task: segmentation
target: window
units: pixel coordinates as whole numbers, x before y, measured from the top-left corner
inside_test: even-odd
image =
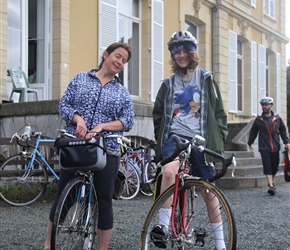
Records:
[[[141,64],[140,59],[141,43],[140,39],[141,33],[141,21],[140,16],[141,12],[140,9],[141,7],[140,0],[122,0],[122,2],[115,0],[101,0],[99,3],[99,11],[100,15],[99,22],[99,57],[100,61],[104,51],[109,45],[117,41],[128,43],[132,48],[132,57],[129,62],[125,65],[124,69],[119,75],[124,85],[129,91],[131,95],[138,96],[140,95],[140,64]]]
[[[140,96],[139,89],[140,91],[140,84],[139,76],[140,68],[139,70],[140,60],[139,51],[141,51],[140,34],[140,26],[141,20],[139,19],[140,15],[139,0],[122,0],[127,3],[120,4],[119,14],[119,18],[118,35],[119,33],[118,41],[127,43],[131,46],[132,50],[132,57],[129,62],[125,66],[123,72],[121,72],[119,76],[124,84],[128,89],[131,95]]]
[[[7,3],[8,22],[7,39],[8,39],[7,46],[7,68],[13,68],[17,69],[21,68],[21,49],[22,51],[21,44],[21,38],[22,40],[21,33],[22,32],[21,25],[21,1],[15,0],[9,0]]]
[[[29,24],[28,31],[28,78],[31,83],[43,83],[45,74],[44,75],[45,70],[44,66],[45,58],[45,18],[44,20],[45,12],[45,6],[43,1],[29,0],[28,3],[28,26]]]
[[[253,7],[254,8],[256,8],[256,0],[239,0],[242,1],[247,4]]]
[[[238,111],[242,111],[243,109],[243,45],[241,41],[237,40],[237,96],[238,100],[237,101],[238,107]]]
[[[268,16],[274,19],[275,17],[275,0],[264,0],[264,13]]]
[[[189,33],[190,31],[192,35],[198,40],[198,33],[197,26],[196,26],[190,22],[186,20],[185,21],[185,30],[189,31]]]

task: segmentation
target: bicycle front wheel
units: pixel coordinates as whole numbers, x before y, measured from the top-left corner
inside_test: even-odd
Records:
[[[37,157],[35,159],[30,169],[28,169],[27,164],[31,161],[31,157],[24,157],[20,154],[11,157],[6,160],[0,168],[0,197],[7,203],[13,206],[23,206],[31,204],[41,197],[46,185],[48,181],[47,172],[42,163]]]
[[[120,167],[125,175],[126,176],[125,183],[123,189],[123,191],[120,197],[121,199],[125,199],[127,200],[132,199],[137,196],[138,193],[140,189],[140,178],[138,172],[133,164],[129,161],[128,160],[127,165],[127,167],[125,162],[123,167],[122,164]]]
[[[147,217],[142,230],[139,249],[145,250],[152,249],[158,249],[162,246],[165,249],[203,249],[212,250],[216,249],[216,244],[225,244],[225,249],[232,250],[236,249],[237,233],[234,218],[229,203],[224,195],[216,186],[204,181],[191,177],[183,181],[183,185],[179,184],[178,194],[173,219],[174,225],[171,227],[171,210],[160,209],[167,200],[170,200],[170,204],[173,205],[174,184],[160,195],[153,205]],[[157,231],[158,227],[163,229],[161,233]]]
[[[94,186],[92,186],[91,199],[90,198],[90,185],[84,181],[84,177],[78,177],[69,181],[63,191],[56,208],[52,230],[51,245],[51,250],[68,250],[66,249],[75,250],[84,249],[88,250],[93,249],[94,240],[97,226],[98,212],[97,198]]]

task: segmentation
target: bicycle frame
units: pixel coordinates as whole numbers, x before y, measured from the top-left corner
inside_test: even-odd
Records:
[[[89,190],[88,201],[87,199],[88,208],[86,216],[85,225],[84,223],[84,228],[86,228],[89,223],[89,221],[92,215],[91,212],[92,197],[93,191],[93,185],[94,173],[90,173],[89,180],[90,185]],[[80,200],[85,197],[85,185],[82,185],[82,186],[78,188],[78,192],[76,198],[76,202],[77,200],[78,205],[80,205]],[[76,212],[74,215],[73,221],[75,220]],[[78,210],[77,206],[75,212]]]
[[[53,143],[56,141],[53,139],[42,139],[38,137],[36,139],[36,143],[33,147],[33,149],[31,153],[31,158],[29,162],[28,161],[27,169],[28,171],[22,178],[24,181],[27,176],[28,176],[29,172],[32,168],[32,164],[33,164],[36,157],[37,156],[46,167],[53,175],[57,180],[59,180],[59,176],[57,175],[53,169],[48,163],[46,160],[39,151],[38,148],[40,143],[49,142],[49,143]],[[32,147],[32,145],[30,145],[28,144],[29,147]],[[23,154],[26,151],[22,151]]]
[[[148,162],[150,162],[151,159],[149,155],[147,154],[142,150],[143,151],[128,151],[125,153],[126,169],[127,171],[128,167],[128,161],[129,161],[133,164],[137,171],[140,177],[141,182],[144,183],[149,183],[147,176],[147,175],[145,172],[145,167]],[[135,159],[136,160],[131,160],[131,159]],[[140,165],[137,163],[141,163]]]
[[[186,194],[187,190],[183,190],[179,191],[179,184],[183,186],[183,182],[185,175],[183,172],[176,174],[175,179],[175,184],[173,198],[172,210],[171,217],[171,221],[172,231],[175,237],[179,240],[180,240],[180,238],[178,234],[174,225],[175,216],[174,211],[176,211],[176,207],[178,204],[181,212],[179,220],[180,219],[181,220],[182,230],[185,236],[188,237],[188,231],[187,233],[188,225],[191,223],[192,219],[191,217],[188,222],[187,220],[186,222]],[[178,203],[177,205],[177,200],[178,196],[180,198]],[[193,198],[192,197],[191,202],[193,202]]]

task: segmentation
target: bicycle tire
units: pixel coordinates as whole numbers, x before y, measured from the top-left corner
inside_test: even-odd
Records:
[[[156,161],[149,161],[151,162],[147,162],[145,166],[144,171],[146,175],[146,179],[148,183],[150,183],[154,182],[157,170],[157,166],[155,162]]]
[[[94,186],[92,186],[92,202],[88,204],[88,198],[90,185],[81,176],[70,180],[64,189],[62,193],[56,208],[52,229],[51,244],[51,250],[72,249],[87,249],[85,250],[93,249],[97,225],[98,213],[98,206],[96,192]],[[87,219],[88,225],[84,226]],[[80,197],[82,192],[83,196],[84,197]],[[86,189],[82,191],[82,187]]]
[[[144,173],[146,178],[147,183],[141,183],[140,190],[141,193],[146,196],[152,196],[154,193],[154,188],[155,184],[154,183],[155,177],[157,170],[157,166],[155,162],[153,161],[149,161],[151,162],[147,162],[144,169]]]
[[[122,167],[122,172],[124,173],[126,177],[122,193],[120,197],[122,199],[128,200],[133,198],[136,197],[140,189],[140,177],[137,170],[133,164],[129,161],[127,161],[127,167],[125,164],[120,166],[121,169]]]
[[[152,183],[141,183],[140,186],[140,192],[145,196],[149,197],[153,195],[154,193],[154,184]]]
[[[20,154],[9,157],[1,166],[0,169],[0,197],[8,204],[14,206],[24,206],[29,205],[33,203],[40,198],[44,191],[48,182],[47,170],[43,165],[41,160],[36,157],[32,166],[32,168],[28,173],[27,169],[27,165],[31,158],[32,157],[24,157]]]
[[[184,186],[179,185],[179,191],[183,189],[186,199],[186,214],[187,236],[182,231],[182,226],[178,217],[180,214],[180,209],[177,205],[174,219],[175,229],[180,238],[175,237],[170,226],[169,226],[164,238],[157,238],[157,243],[152,230],[157,223],[162,225],[162,221],[159,221],[158,213],[160,208],[167,199],[172,198],[174,191],[174,185],[171,186],[160,195],[153,205],[148,214],[142,229],[139,247],[139,249],[145,250],[154,249],[160,249],[155,244],[161,243],[159,242],[165,243],[165,249],[206,249],[208,250],[215,249],[215,241],[214,236],[208,216],[211,212],[208,213],[206,205],[200,190],[212,194],[219,199],[219,205],[214,209],[222,215],[224,242],[225,240],[226,249],[231,250],[236,250],[237,234],[235,221],[229,202],[222,192],[215,186],[207,182],[193,177],[189,177],[184,180]],[[177,204],[179,204],[179,200],[181,200],[181,196],[179,194]]]

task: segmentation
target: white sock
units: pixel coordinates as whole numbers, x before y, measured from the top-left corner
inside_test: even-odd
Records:
[[[171,215],[172,209],[170,208],[160,208],[159,213],[159,224],[161,225],[163,225],[167,228],[165,229],[168,229],[170,222]]]
[[[214,232],[215,241],[215,245],[217,250],[224,249],[225,249],[224,237],[223,232],[223,227],[222,222],[218,223],[211,223],[213,232]]]

